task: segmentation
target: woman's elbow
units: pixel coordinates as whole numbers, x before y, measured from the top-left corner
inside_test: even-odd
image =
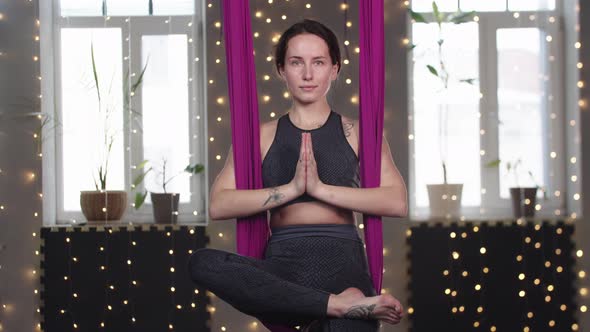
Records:
[[[389,214],[390,217],[404,218],[407,217],[408,213],[408,207],[407,200],[399,200],[394,202],[394,204],[391,204]]]
[[[218,206],[217,201],[213,200],[212,199],[209,203],[208,211],[209,215],[209,218],[212,220],[220,220],[224,217],[220,214],[222,214]]]
[[[401,204],[400,212],[398,213],[398,217],[404,218],[408,216],[408,208],[407,201],[404,201],[403,204]]]

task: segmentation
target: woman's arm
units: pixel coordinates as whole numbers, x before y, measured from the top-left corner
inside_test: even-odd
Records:
[[[331,205],[355,211],[360,213],[378,216],[397,217],[407,217],[407,208],[405,187],[395,187],[391,186],[371,188],[354,188],[328,185],[323,184],[317,198]]]
[[[283,204],[299,196],[303,193],[297,186],[294,180],[285,185],[269,188],[240,190],[236,189],[232,148],[230,147],[224,167],[216,179],[211,190],[209,205],[209,215],[212,220],[221,220],[247,216],[268,210]]]
[[[372,188],[354,188],[339,186],[328,185],[320,182],[314,192],[310,192],[309,194],[331,205],[359,212],[378,216],[399,217],[406,217],[408,212],[407,205],[407,193],[405,184],[394,163],[388,143],[384,135],[382,145],[381,174],[380,187]]]

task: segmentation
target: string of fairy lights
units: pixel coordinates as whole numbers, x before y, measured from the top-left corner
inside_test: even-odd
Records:
[[[29,280],[33,286],[33,301],[35,308],[33,315],[34,325],[32,330],[41,330],[41,321],[40,294],[39,287],[40,281],[37,269],[40,262],[36,259],[40,254],[39,250],[35,250],[31,259],[33,266],[27,271],[28,277],[23,280]],[[35,69],[35,73],[40,73],[40,20],[34,15],[33,25],[34,33],[32,37],[33,41],[33,48],[32,63]],[[37,210],[32,213],[35,222],[31,224],[33,230],[31,231],[33,244],[35,248],[40,248],[40,242],[37,231],[42,222],[39,218],[40,214]],[[35,172],[29,171],[25,171],[21,174],[27,185],[36,185],[37,188],[43,188],[36,182],[40,180],[37,176]],[[39,12],[38,2],[29,0],[23,3],[29,6],[35,15]],[[1,303],[4,311],[12,314],[16,309],[13,303]],[[34,91],[40,91],[41,75],[30,78],[35,82]],[[39,197],[42,201],[43,194],[39,192],[32,201],[37,202]],[[36,160],[41,161],[42,157],[41,151],[36,151]],[[35,132],[32,135],[34,141],[40,139]],[[6,205],[0,202],[0,214]],[[43,95],[39,92],[36,96],[40,102]],[[0,14],[0,21],[5,18],[4,14]],[[0,318],[0,332],[3,328]],[[41,120],[41,115],[37,113],[37,118]],[[5,55],[4,52],[0,52],[0,56]],[[5,175],[0,171],[0,176]],[[33,111],[37,112],[40,110],[36,109]],[[42,206],[40,204],[35,206]]]
[[[564,188],[556,187],[555,177],[560,175],[559,168],[556,164],[561,160],[557,158],[557,152],[559,149],[557,140],[551,139],[549,141],[550,146],[549,151],[550,159],[555,162],[549,164],[553,167],[548,173],[552,180],[550,185],[555,187],[553,194],[558,200]],[[551,112],[547,112],[548,119],[551,134],[557,132],[561,124],[558,122],[559,118],[556,113],[556,110],[561,108],[555,106],[555,96],[551,93],[546,95],[547,103]],[[545,15],[538,15],[532,14],[528,15],[521,15],[520,12],[514,12],[512,15],[517,23],[516,26],[519,28],[523,27],[525,20],[536,22],[537,29],[541,29],[541,20],[545,18]],[[553,37],[550,30],[545,37],[548,53],[547,58],[548,62],[554,62],[556,49],[553,42]],[[538,79],[546,83],[551,81],[551,72]],[[549,15],[546,19],[554,27],[557,21],[554,15]],[[559,206],[554,209],[553,214],[558,217],[562,215],[563,210]],[[545,205],[539,202],[535,204],[535,211],[543,211]],[[569,180],[575,183],[577,181],[577,177],[574,173]],[[576,219],[577,213],[573,210],[570,217]],[[579,199],[579,194],[574,193],[573,197],[574,201]],[[520,70],[515,65],[512,69],[515,74]]]
[[[113,307],[111,303],[110,295],[110,291],[114,289],[114,285],[111,284],[111,272],[109,259],[110,249],[110,234],[112,234],[112,229],[110,228],[103,231],[104,250],[101,252],[103,256],[103,260],[101,268],[104,280],[105,280],[104,291],[104,296],[106,305],[103,307],[102,316],[102,320],[100,324],[101,329],[106,327],[106,321],[108,317],[108,311],[112,311]],[[128,259],[126,264],[131,265],[131,261]]]
[[[535,233],[541,234],[541,239],[533,244],[531,237],[525,235],[525,220],[519,218],[518,223],[521,227],[522,244],[521,253],[515,258],[521,265],[521,271],[516,278],[523,284],[523,288],[518,295],[524,299],[526,308],[530,307],[526,294],[531,284],[543,288],[545,301],[559,307],[559,310],[564,311],[568,310],[567,305],[558,303],[559,293],[555,286],[557,278],[556,274],[564,272],[562,266],[552,267],[552,258],[546,259],[542,247],[550,244],[553,248],[554,258],[562,254],[562,249],[556,246],[557,239],[564,232],[561,227],[556,228],[556,233],[547,242],[540,223],[534,225]],[[452,248],[458,248],[453,242],[459,239],[459,235],[451,231],[449,246],[451,252],[449,256],[449,268],[443,271],[443,276],[450,276],[449,282],[450,286],[444,291],[446,295],[450,295],[451,306],[453,315],[465,311],[464,306],[456,306],[455,299],[457,292],[454,288],[457,284],[458,273],[453,273],[453,261],[460,261],[461,255],[460,251]],[[527,276],[526,254],[527,250],[526,246],[532,246],[540,251],[545,268],[551,269],[551,279],[543,281],[539,278],[534,278]],[[480,253],[480,260],[479,283],[474,285],[474,289],[478,291],[480,303],[476,310],[480,313],[484,312],[483,301],[483,293],[485,289],[483,282],[483,276],[491,271],[485,265],[484,258],[487,251],[484,245],[484,239],[480,237],[481,244]],[[550,177],[559,176],[554,163],[558,163],[556,142],[551,139],[550,156],[553,168],[549,173]],[[573,171],[568,180],[575,184],[578,180],[579,167],[577,163],[578,155],[572,155],[568,160]],[[530,327],[526,319],[531,320],[535,314],[529,309],[525,309],[522,330],[528,332]],[[559,125],[558,118],[554,111],[548,115],[553,132]],[[577,217],[577,212],[580,208],[579,204],[571,208],[568,222],[573,222]],[[534,14],[524,17],[516,12],[512,14],[515,19],[528,19],[533,21],[537,18]],[[553,310],[547,323],[549,327],[556,327],[555,315],[557,311]],[[573,192],[571,198],[574,203],[580,201],[581,195],[577,192]],[[555,58],[553,47],[549,47],[548,60],[552,62]],[[583,285],[579,290],[580,296],[587,297],[587,288]],[[558,188],[552,194],[559,199],[563,190]],[[577,274],[580,279],[584,279],[586,275],[584,270],[580,269]],[[552,212],[556,216],[562,216],[563,212],[559,207]],[[577,120],[571,119],[567,122],[571,127],[575,128]],[[580,312],[585,313],[588,307],[582,303],[579,307]],[[578,259],[583,256],[583,250],[576,250],[575,254]],[[534,210],[539,211],[543,210],[543,204],[537,203]],[[552,16],[548,16],[548,22],[555,25],[556,19]],[[554,96],[548,94],[547,99],[549,103],[554,103]],[[575,332],[580,327],[575,322],[570,328]],[[545,41],[550,44],[553,40],[551,35],[547,35]],[[578,104],[583,109],[586,105],[585,100],[580,100]],[[573,47],[578,50],[581,46],[581,42],[576,42]],[[415,140],[415,134],[410,132],[409,141]],[[550,76],[545,76],[541,79],[545,82],[551,80]],[[411,125],[414,118],[413,114],[410,114],[408,120]],[[577,69],[583,68],[583,64],[579,61],[576,65]],[[473,233],[479,232],[479,226],[473,226]],[[479,327],[481,321],[475,321],[472,326]],[[461,276],[465,277],[470,274],[466,271],[462,271]],[[577,87],[582,88],[585,84],[580,80]],[[462,232],[460,238],[466,238],[468,233]],[[410,7],[410,1],[404,1],[406,7]],[[490,330],[495,332],[496,328],[492,323]],[[410,237],[412,232],[408,230],[405,236]],[[410,314],[415,310],[411,306],[408,310]],[[409,44],[409,39],[404,39],[404,44]],[[482,187],[482,196],[487,192]],[[481,150],[481,155],[485,156],[485,150]],[[480,214],[485,214],[486,210],[480,210]],[[474,20],[479,21],[477,15]],[[578,5],[575,11],[579,11]],[[414,127],[410,126],[410,131]],[[460,218],[464,221],[465,217]]]
[[[522,299],[524,306],[522,310],[522,324],[519,328],[524,332],[532,331],[533,319],[544,321],[549,328],[562,328],[556,316],[559,311],[565,312],[569,309],[566,303],[568,294],[560,293],[558,286],[558,275],[568,273],[559,261],[568,261],[563,257],[564,251],[562,245],[567,244],[569,238],[562,238],[567,232],[562,225],[553,225],[548,222],[542,223],[525,223],[521,220],[516,224],[521,240],[521,245],[515,258],[518,268],[514,270],[515,276],[515,284],[519,284],[518,297]],[[486,225],[482,233],[479,225],[459,227],[462,231],[450,230],[449,235],[449,246],[448,267],[442,271],[442,276],[448,279],[449,286],[444,290],[444,294],[449,296],[449,302],[452,315],[460,314],[470,309],[460,303],[458,299],[462,294],[468,294],[471,290],[468,283],[458,280],[474,274],[468,270],[478,268],[478,280],[474,281],[473,288],[478,294],[479,305],[474,309],[479,319],[473,321],[473,328],[482,328],[497,331],[496,324],[483,314],[485,310],[485,295],[486,287],[484,277],[493,272],[485,261],[485,257],[490,253],[486,245],[485,234],[489,229]],[[478,236],[479,246],[479,267],[462,265],[462,257],[474,256],[461,249],[462,241],[466,241],[471,236]],[[530,304],[528,294],[541,294],[544,302],[551,306],[550,317],[537,315]],[[579,331],[579,324],[574,322],[567,328],[573,331]],[[587,287],[580,287],[579,292],[584,298],[587,294]],[[585,278],[585,272],[581,269],[576,276],[581,279]],[[580,259],[583,255],[582,250],[575,250],[575,256]],[[580,312],[584,313],[588,308],[582,303],[579,307]],[[412,230],[408,229],[405,237],[412,237]],[[410,306],[407,311],[411,314],[415,311]],[[548,232],[551,239],[545,239]],[[546,257],[546,252],[551,253],[550,257]],[[535,266],[539,261],[542,266]],[[529,259],[533,265],[528,264]],[[459,286],[464,286],[462,290]]]
[[[114,231],[110,228],[105,231],[104,246],[100,246],[100,251],[104,256],[104,263],[98,268],[105,276],[105,300],[107,304],[103,310],[103,319],[99,325],[100,328],[108,328],[106,321],[109,313],[115,309],[115,304],[111,303],[111,294],[116,288],[110,274],[108,266],[109,246],[109,235]],[[137,323],[132,291],[139,287],[141,282],[133,272],[132,250],[137,246],[137,241],[132,239],[132,232],[128,232],[129,236],[127,265],[129,280],[128,290],[129,298],[123,300],[122,305],[129,307],[129,319],[132,324]],[[174,330],[174,316],[175,310],[181,310],[184,306],[175,303],[175,277],[174,252],[173,248],[174,236],[172,232],[166,232],[166,238],[170,239],[170,248],[168,252],[171,261],[168,269],[170,274],[169,282],[170,300],[170,310],[168,314],[168,330]],[[133,70],[133,58],[131,48],[132,37],[131,33],[132,17],[127,17],[125,21],[126,25],[126,36],[125,41],[127,46],[124,58],[131,74],[128,78],[128,94],[132,104],[135,96],[131,90],[131,80],[138,75]],[[128,122],[131,130],[127,131],[129,143],[137,139],[131,136],[142,132],[140,121],[137,121],[137,114],[130,109],[128,116]],[[190,117],[197,122],[201,120],[201,116],[197,111],[197,86],[190,75],[188,79],[192,93],[191,103],[195,114]],[[190,61],[191,67],[191,73],[195,73],[199,62],[198,50],[194,47],[189,47],[191,58],[195,61]],[[195,37],[196,24],[193,17],[187,24],[188,43],[192,44]],[[173,16],[161,17],[162,23],[168,25],[168,33],[172,35]],[[196,296],[200,292],[195,288],[190,309],[196,309]],[[129,154],[128,160],[132,160],[133,149],[128,145],[125,152]],[[136,166],[132,165],[128,170],[128,178],[131,179]],[[104,16],[104,28],[111,19],[109,16]],[[196,141],[200,140],[200,136],[198,132],[191,137]],[[192,215],[199,215],[199,211],[195,210]],[[194,229],[190,229],[190,234],[194,234]],[[197,124],[194,128],[199,128]]]
[[[578,152],[568,157],[560,156],[558,151],[560,146],[558,139],[552,139],[550,135],[548,150],[548,164],[550,168],[547,172],[549,180],[547,186],[552,192],[547,193],[555,198],[546,203],[540,202],[535,203],[534,209],[544,215],[552,215],[559,217],[565,213],[564,204],[558,202],[568,198],[570,218],[575,219],[581,208],[579,202],[581,196],[579,192],[581,190],[580,185],[576,185],[569,198],[561,196],[565,189],[560,187],[564,184],[559,179],[564,173],[560,166],[563,159],[568,159],[570,176],[565,180],[575,184],[579,184],[578,176],[579,172]],[[546,45],[548,62],[553,63],[556,58],[555,54],[558,50],[551,32],[556,30],[558,20],[555,15],[540,13],[530,13],[511,12],[517,27],[524,26],[530,27],[530,22],[535,22],[538,29],[546,23],[540,21],[546,19],[550,26],[544,38]],[[556,105],[557,99],[553,94],[543,94],[550,111],[546,114],[549,133],[559,133],[563,116],[559,116],[556,112],[562,108]],[[415,133],[413,133],[415,117],[412,107],[408,118],[410,131],[409,138],[411,144],[416,138]],[[552,80],[551,73],[540,75],[541,87],[556,82],[557,78]],[[496,119],[494,113],[477,113],[477,117],[484,117],[488,123],[495,123]],[[480,148],[480,154],[483,166],[485,160],[490,153],[484,148]],[[480,207],[479,212],[480,217],[488,217],[489,212],[485,207]],[[488,191],[486,187],[480,187],[480,193],[483,201]],[[576,128],[576,119],[572,118],[567,121],[570,127]],[[476,13],[474,21],[479,23],[480,15],[487,15],[483,13]],[[518,74],[518,66],[512,66],[512,72]],[[408,0],[403,3],[408,8],[413,7]],[[485,129],[479,129],[482,137],[487,134]],[[582,88],[585,84],[578,80],[577,87]],[[582,107],[586,104],[581,99],[578,104]],[[577,50],[580,46],[580,43],[576,42],[574,46]],[[405,39],[404,44],[410,44],[409,39]],[[527,105],[518,103],[517,107],[522,107]],[[481,91],[480,98],[486,97]],[[426,2],[421,2],[422,10]],[[582,64],[580,62],[576,65],[581,68]],[[460,218],[465,221],[465,215]]]
[[[534,230],[541,235],[541,239],[533,244],[531,238],[525,235],[524,221],[519,219],[518,223],[521,227],[521,234],[523,239],[521,253],[515,258],[523,267],[517,277],[523,284],[523,288],[518,295],[524,299],[526,307],[529,307],[527,295],[527,291],[531,285],[542,287],[545,301],[550,302],[558,297],[558,291],[555,287],[556,281],[556,273],[563,273],[563,267],[559,266],[552,269],[551,279],[545,282],[538,278],[534,279],[527,277],[526,254],[525,245],[533,245],[535,249],[541,249],[546,242],[540,224],[534,224]],[[461,255],[458,250],[453,250],[449,256],[449,269],[443,271],[444,276],[450,276],[450,288],[445,289],[445,294],[450,295],[452,306],[452,314],[463,312],[464,306],[457,307],[454,301],[457,291],[453,289],[457,281],[453,278],[454,274],[452,270],[454,261],[460,260]],[[483,238],[479,238],[481,242],[479,283],[473,286],[480,296],[480,304],[476,309],[479,314],[485,310],[482,302],[484,289],[483,282],[483,274],[489,274],[489,268],[485,266],[484,259],[486,252],[486,248],[483,244]],[[555,143],[552,139],[550,156],[553,164],[558,163]],[[449,248],[455,248],[454,239],[460,239],[455,232],[451,232]],[[544,258],[544,251],[540,250],[546,268],[552,268],[551,259]],[[556,236],[550,237],[554,248],[556,237],[562,234],[563,228],[556,228]],[[554,318],[556,311],[551,311],[552,316],[547,323],[549,327],[554,327],[556,323]],[[549,116],[551,125],[555,127],[558,116],[552,112]],[[579,167],[576,163],[577,156],[571,156],[569,162],[577,168],[575,173],[579,172]],[[534,316],[533,311],[525,310],[527,319],[531,320]],[[581,287],[579,293],[583,296],[587,296],[587,287]],[[581,195],[575,191],[572,195],[573,200],[578,201]],[[524,319],[524,323],[522,327],[523,331],[529,331],[530,327]],[[580,279],[585,278],[585,272],[581,269],[577,274]],[[562,248],[555,248],[554,255],[558,256],[562,253]],[[583,257],[583,250],[576,250],[576,258]],[[577,214],[575,210],[570,213],[571,220],[576,220]],[[559,188],[552,193],[558,198],[562,194]],[[585,313],[588,309],[583,303],[580,307],[580,312]],[[573,184],[578,180],[576,175],[572,175],[569,179]],[[554,211],[554,216],[561,216],[562,212],[559,208]],[[568,125],[576,127],[576,119],[571,119]],[[567,311],[567,305],[561,304],[558,310]],[[579,329],[578,325],[574,323],[570,328],[575,331]],[[547,19],[551,24],[555,23],[555,18],[551,16]],[[534,209],[538,211],[542,209],[542,204],[538,203]],[[552,42],[552,38],[549,34],[545,39],[547,43]],[[473,233],[479,232],[479,226],[473,226]],[[519,13],[514,13],[513,17],[517,20],[521,17]],[[547,98],[549,102],[553,102],[554,97],[550,94]],[[480,327],[480,322],[475,320],[473,327]],[[573,46],[578,50],[581,46],[580,41]],[[554,61],[554,54],[549,54],[549,61]],[[578,87],[584,87],[583,81],[578,81]],[[466,270],[461,273],[464,278],[469,274]],[[584,66],[580,63],[575,64],[579,70]],[[530,15],[528,19],[535,20],[535,15]],[[460,238],[466,238],[467,234],[463,232]],[[496,327],[491,324],[491,331],[495,331]],[[579,106],[585,106],[584,102],[580,100]],[[411,237],[411,230],[408,230],[406,235]],[[410,133],[410,140],[414,140],[414,135]],[[410,307],[408,311],[412,313],[414,309]],[[546,82],[550,77],[543,77]],[[410,114],[409,121],[411,122],[413,118]],[[409,2],[405,2],[406,6],[410,6]],[[550,173],[551,178],[556,174]],[[557,301],[552,302],[557,306]],[[405,40],[406,45],[410,41]],[[481,194],[485,194],[484,188]],[[479,21],[476,16],[475,21]]]
[[[127,260],[128,282],[127,281],[128,298],[123,300],[122,305],[128,307],[129,314],[128,318],[131,324],[135,324],[137,321],[135,313],[135,305],[134,296],[133,296],[138,285],[136,278],[133,272],[133,258],[134,260],[133,249],[137,246],[137,242],[133,238],[133,232],[128,228],[128,237],[127,248],[128,256]],[[136,77],[136,73],[132,70],[132,58],[131,40],[132,18],[128,16],[125,20],[125,29],[123,32],[126,36],[126,48],[123,48],[124,56],[124,60],[126,60],[127,71],[132,73],[123,79],[127,80],[127,90],[125,92],[129,98],[130,103],[134,102],[134,96],[131,90],[132,82],[132,78]],[[128,135],[128,142],[133,142],[133,137],[132,135],[138,131],[135,127],[137,117],[133,111],[129,110],[127,120],[131,129],[125,133]],[[137,168],[133,166],[127,170],[127,179],[133,179],[133,170]],[[129,155],[129,160],[131,160],[133,149],[128,147],[126,151]],[[131,206],[135,206],[133,202]]]
[[[169,238],[169,245],[170,267],[169,272],[170,270],[170,290],[171,294],[170,305],[170,309],[168,314],[169,326],[168,325],[169,330],[174,330],[174,317],[175,309],[180,311],[183,307],[179,304],[176,304],[175,295],[175,279],[174,248],[174,235],[167,231],[165,236]]]
[[[128,237],[127,249],[128,259],[128,265],[127,263],[128,271],[128,276],[127,289],[128,299],[123,300],[123,305],[128,306],[129,317],[128,318],[132,324],[136,323],[135,305],[134,296],[136,284],[135,280],[136,280],[135,276],[133,272],[133,266],[132,262],[135,257],[133,250],[137,245],[137,243],[133,237],[134,231],[128,229],[127,233]]]

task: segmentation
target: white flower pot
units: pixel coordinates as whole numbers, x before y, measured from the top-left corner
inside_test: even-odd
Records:
[[[461,217],[461,201],[463,184],[428,184],[427,187],[429,200],[430,214],[430,218],[436,218],[455,219]]]

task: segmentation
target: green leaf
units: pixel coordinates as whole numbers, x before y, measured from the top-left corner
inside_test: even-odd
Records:
[[[136,177],[133,183],[134,187],[136,186],[143,181],[147,173],[148,173],[153,169],[151,168],[145,172]]]
[[[186,166],[185,171],[186,172],[193,174],[197,174],[203,171],[204,169],[204,165],[200,164],[190,165]]]
[[[471,78],[467,79],[461,79],[458,81],[466,83],[473,85],[476,80],[476,78]]]
[[[475,10],[470,12],[463,12],[453,17],[452,18],[450,22],[457,24],[465,23],[468,22],[473,21],[473,18],[476,14]]]
[[[434,75],[438,77],[439,76],[437,70],[433,67],[431,65],[427,65],[428,70]]]
[[[409,9],[410,14],[413,20],[417,22],[418,23],[428,23],[424,17],[424,16],[419,13],[412,11],[414,10]]]
[[[99,83],[96,66],[95,60],[94,53],[93,43],[91,41],[91,55],[93,74],[97,91],[98,98],[99,104],[100,106],[101,98],[99,86]],[[99,110],[100,112],[100,107]]]
[[[142,161],[142,163],[141,163],[136,167],[139,169],[143,168],[147,163],[148,162],[150,161],[146,159],[147,160]]]
[[[136,210],[140,208],[143,204],[148,193],[146,190],[144,193],[136,193],[135,200],[135,208]]]
[[[500,159],[496,159],[496,160],[491,161],[486,164],[485,166],[490,168],[493,167],[498,167],[500,165],[501,161]]]
[[[432,2],[433,13],[437,23],[438,23],[439,27],[440,26],[442,22],[442,16],[435,1]]]
[[[446,15],[445,15],[442,21],[446,23],[451,22],[454,16],[458,14],[456,13],[450,13]]]
[[[132,85],[131,91],[134,93],[138,87],[142,84],[144,74],[149,62],[149,55],[146,61],[146,63],[135,84]]]

